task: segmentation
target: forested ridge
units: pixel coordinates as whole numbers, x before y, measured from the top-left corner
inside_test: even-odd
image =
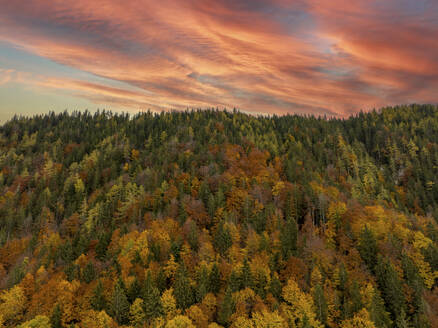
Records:
[[[429,104],[393,107],[356,115],[346,119],[329,119],[310,116],[252,116],[236,111],[202,110],[154,114],[149,112],[131,116],[125,114],[77,112],[13,118],[0,127],[0,327],[240,327],[245,328],[322,327],[438,327],[438,107]]]

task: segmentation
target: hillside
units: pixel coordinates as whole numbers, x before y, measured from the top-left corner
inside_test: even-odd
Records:
[[[438,107],[429,105],[410,105],[373,111],[342,120],[297,116],[254,117],[235,111],[195,111],[154,114],[145,112],[132,117],[101,112],[95,114],[75,112],[13,119],[0,127],[0,327],[184,327],[378,327],[438,327]]]

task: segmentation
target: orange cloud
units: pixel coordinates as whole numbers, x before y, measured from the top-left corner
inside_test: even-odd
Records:
[[[39,0],[23,2],[0,0],[0,39],[57,62],[114,81],[126,83],[126,89],[91,81],[51,77],[33,82],[40,87],[61,89],[99,104],[112,104],[137,109],[141,108],[162,109],[194,107],[236,107],[248,111],[282,114],[290,112],[337,115],[344,116],[358,110],[411,101],[437,102],[438,72],[438,53],[434,38],[438,33],[438,10],[399,5],[397,1],[389,1],[384,5],[376,1],[317,0],[235,1],[192,0],[96,1],[79,0],[74,2]],[[430,5],[437,6],[424,1],[424,6]]]

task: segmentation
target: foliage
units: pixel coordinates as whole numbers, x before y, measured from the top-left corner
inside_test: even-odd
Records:
[[[124,114],[77,112],[14,118],[0,127],[0,327],[193,327],[350,327],[428,327],[438,321],[438,182],[438,106],[412,105],[386,108],[342,119],[292,115],[264,117],[217,110],[176,112],[155,114],[147,112],[132,116]]]

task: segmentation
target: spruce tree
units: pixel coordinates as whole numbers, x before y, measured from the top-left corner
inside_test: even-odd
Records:
[[[382,292],[383,298],[388,309],[391,314],[393,319],[397,320],[398,319],[404,321],[398,317],[403,313],[405,313],[405,299],[403,291],[403,287],[397,272],[389,261],[382,259],[382,257],[378,257],[376,268],[376,275],[379,286]]]
[[[103,286],[100,280],[99,279],[98,283],[93,292],[93,295],[90,301],[92,308],[97,311],[101,311],[105,309],[107,304],[103,291]]]
[[[196,290],[195,294],[196,302],[200,303],[209,290],[209,278],[207,269],[204,265],[198,273]]]
[[[54,309],[50,318],[50,323],[52,328],[63,328],[62,321],[62,312],[59,304],[57,304]]]
[[[253,279],[251,271],[248,260],[249,259],[245,258],[243,264],[241,275],[241,279],[242,288],[250,287],[250,289],[253,285]]]
[[[221,304],[218,312],[217,319],[218,323],[225,327],[228,327],[230,322],[230,318],[233,313],[234,309],[233,311],[234,306],[232,298],[232,293],[230,288],[227,288],[224,298]]]
[[[291,256],[295,256],[297,253],[297,248],[298,228],[296,222],[292,217],[286,221],[282,230],[280,234],[281,248],[284,261],[286,260]]]
[[[144,311],[146,318],[149,322],[153,319],[161,315],[162,313],[162,307],[160,297],[160,293],[153,280],[150,271],[148,270],[141,293],[142,293],[142,297],[144,301]]]
[[[362,231],[359,238],[359,242],[358,249],[361,256],[364,261],[370,270],[373,272],[377,263],[377,257],[378,251],[377,242],[375,237],[372,231],[366,225]]]
[[[110,313],[116,320],[120,325],[127,324],[129,321],[129,311],[130,305],[127,298],[123,282],[119,279],[115,285],[111,301],[110,308]]]
[[[230,248],[232,244],[232,240],[231,235],[229,231],[229,229],[225,228],[224,224],[225,223],[221,222],[218,227],[215,233],[214,238],[214,246],[219,253],[224,257],[226,253],[229,248]]]
[[[129,302],[132,303],[138,298],[141,296],[142,289],[140,284],[136,276],[135,276],[134,280],[130,285],[127,292],[127,297]]]
[[[185,310],[194,303],[194,297],[192,288],[190,284],[188,276],[184,265],[180,265],[174,285],[174,295],[176,300],[176,304],[179,309]]]
[[[210,272],[209,277],[209,283],[208,288],[209,286],[209,291],[215,294],[219,293],[220,287],[220,277],[219,268],[217,264],[218,263],[214,263]]]
[[[369,310],[370,315],[370,319],[375,323],[376,328],[388,328],[392,327],[392,322],[390,318],[388,313],[385,308],[384,302],[379,293],[377,289],[373,293]]]
[[[323,289],[319,283],[314,287],[313,293],[313,297],[315,306],[315,310],[317,317],[318,320],[325,325],[326,325],[327,321],[327,318],[328,308]]]

